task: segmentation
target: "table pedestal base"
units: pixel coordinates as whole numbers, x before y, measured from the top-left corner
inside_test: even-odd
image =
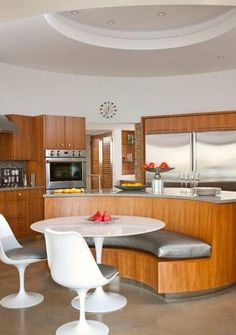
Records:
[[[86,297],[85,306],[85,311],[94,313],[101,312],[101,313],[110,312],[121,309],[122,308],[127,304],[127,299],[123,296],[119,294],[115,293],[108,292],[104,292],[102,287],[98,287],[94,292],[90,294]],[[72,300],[71,304],[74,308],[79,309],[80,309],[80,305],[78,296]]]

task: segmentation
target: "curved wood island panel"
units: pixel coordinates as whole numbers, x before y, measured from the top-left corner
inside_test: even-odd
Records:
[[[106,196],[92,195],[75,196],[45,197],[45,219],[56,217],[76,215],[89,215],[97,210],[106,210],[115,215],[135,215],[156,218],[164,221],[168,230],[184,233],[201,239],[212,245],[212,256],[208,258],[181,260],[162,260],[147,252],[137,250],[116,248],[104,248],[103,257],[103,263],[114,265],[118,268],[121,276],[137,280],[149,285],[159,294],[184,293],[220,288],[236,283],[236,224],[235,220],[236,208],[236,203],[216,203],[187,199],[177,199],[140,196],[122,196],[110,195]]]

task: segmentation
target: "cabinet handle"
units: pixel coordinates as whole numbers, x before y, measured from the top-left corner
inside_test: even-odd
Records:
[[[68,147],[71,147],[71,144],[69,142]]]
[[[19,193],[18,192],[18,196],[21,196],[23,194]]]
[[[64,144],[61,144],[61,147],[64,147]]]

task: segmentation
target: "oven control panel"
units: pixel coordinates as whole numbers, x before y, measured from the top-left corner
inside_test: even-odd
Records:
[[[45,152],[45,157],[48,158],[83,158],[85,157],[85,150],[51,150],[47,149]]]

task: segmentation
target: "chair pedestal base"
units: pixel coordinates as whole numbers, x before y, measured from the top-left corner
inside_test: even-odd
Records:
[[[63,325],[57,329],[56,334],[57,335],[107,335],[109,332],[109,327],[102,323],[97,321],[93,321],[89,320],[90,321],[82,322],[83,323],[76,321],[70,322]]]
[[[85,303],[85,311],[95,313],[99,312],[103,313],[115,311],[120,309],[124,307],[127,303],[127,299],[123,296],[119,294],[111,292],[104,292],[102,288],[102,287],[97,288],[93,293],[89,293],[86,298]],[[77,308],[75,309],[80,309],[80,304],[79,297],[75,297],[71,302],[72,307]]]
[[[26,292],[28,293],[20,294],[13,294],[5,297],[1,299],[0,304],[4,307],[14,309],[21,308],[25,308],[30,307],[36,305],[40,303],[44,300],[44,296],[40,294],[36,293]]]

